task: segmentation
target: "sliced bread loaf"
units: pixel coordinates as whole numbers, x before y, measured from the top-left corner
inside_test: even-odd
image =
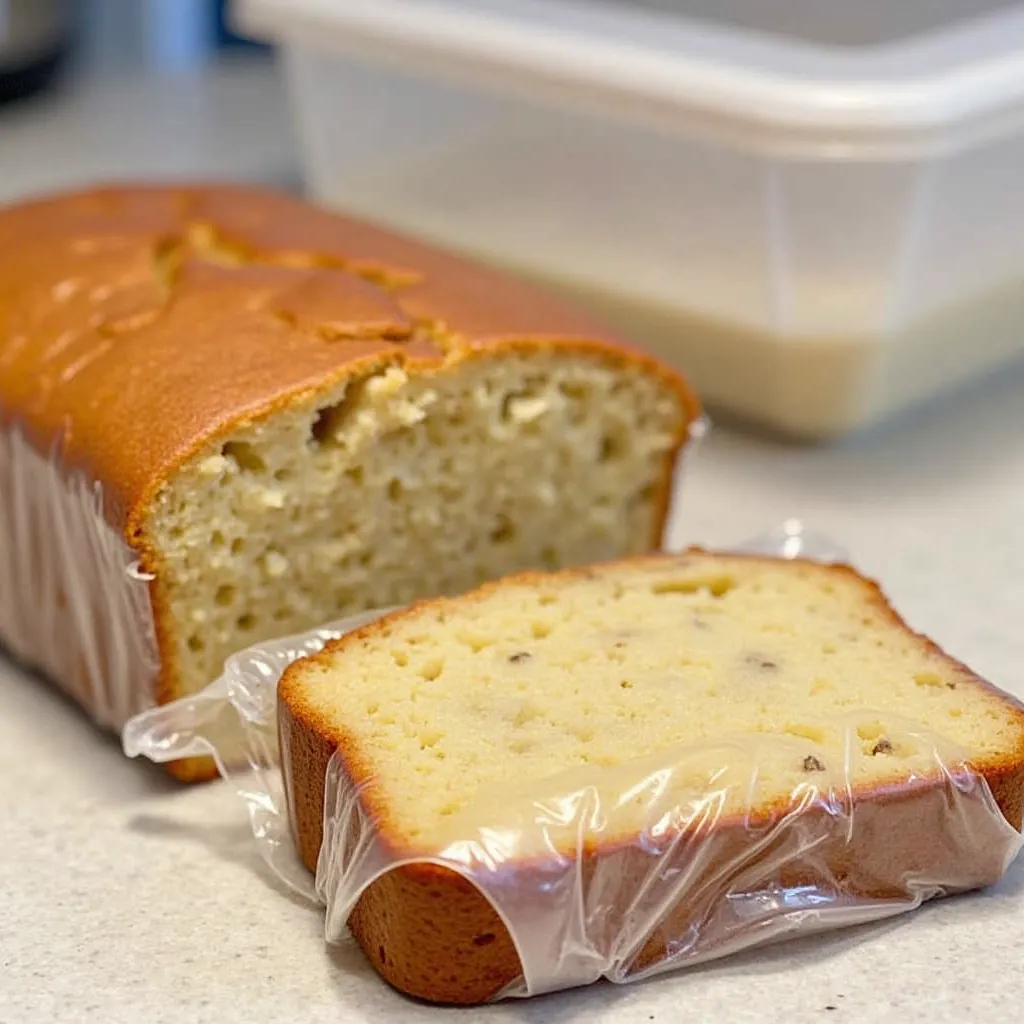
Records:
[[[318,863],[327,763],[337,750],[350,794],[395,860],[437,852],[488,827],[509,838],[510,860],[493,877],[518,886],[563,854],[582,859],[581,895],[572,912],[593,914],[584,930],[598,957],[626,948],[625,974],[679,954],[688,941],[704,950],[733,940],[724,906],[744,888],[806,886],[841,900],[905,898],[985,885],[1001,875],[1024,802],[1024,708],[908,629],[875,586],[849,568],[694,551],[559,573],[513,577],[457,599],[425,602],[350,634],[286,671],[279,688],[281,738],[291,819],[297,847],[310,870]],[[421,864],[403,866],[368,885],[348,922],[376,969],[399,989],[430,1000],[470,1003],[493,997],[522,974],[519,954],[501,918],[473,886],[450,869]],[[646,900],[683,867],[694,873],[681,897],[629,937]],[[555,828],[557,797],[586,790],[598,803]],[[539,828],[537,800],[545,802],[548,827]],[[703,857],[679,833],[705,844]],[[699,805],[702,814],[687,818],[679,809]],[[551,937],[519,936],[526,947]],[[325,851],[341,862],[352,850]]]
[[[660,545],[675,460],[699,408],[683,380],[536,289],[497,273],[266,189],[218,184],[210,187],[109,187],[0,208],[0,642],[62,685],[100,721],[115,728],[147,706],[193,693],[216,676],[228,654],[261,640],[304,630],[356,612],[464,589],[514,570],[555,567],[652,550]],[[174,765],[183,778],[209,775],[212,762]]]

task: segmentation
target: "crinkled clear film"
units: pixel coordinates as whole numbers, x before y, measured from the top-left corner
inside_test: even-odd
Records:
[[[160,764],[191,757],[212,756],[221,775],[235,784],[248,809],[252,830],[264,859],[277,877],[293,890],[315,900],[313,882],[295,856],[289,834],[279,762],[276,704],[278,682],[288,664],[321,650],[326,643],[388,613],[377,610],[298,636],[254,646],[229,658],[220,677],[198,694],[147,710],[128,722],[121,735],[127,756],[143,756]],[[237,755],[239,734],[244,742],[244,765]]]
[[[325,905],[327,941],[341,940],[355,906],[384,875],[429,865],[455,872],[473,884],[514,947],[522,975],[490,997],[530,996],[598,981],[628,982],[799,934],[870,922],[912,909],[933,896],[981,887],[997,880],[1020,849],[1021,836],[1005,819],[985,779],[967,765],[965,755],[926,726],[885,713],[887,742],[902,752],[899,783],[858,794],[857,783],[878,708],[849,708],[834,723],[843,739],[839,752],[808,735],[740,735],[704,745],[657,752],[616,766],[576,768],[536,786],[479,793],[475,801],[447,820],[427,856],[399,857],[378,828],[337,753],[327,762],[322,840],[314,883],[294,854],[275,744],[276,685],[286,665],[383,613],[374,613],[276,644],[265,644],[230,659],[223,677],[197,697],[142,714],[127,725],[123,736],[126,753],[162,761],[217,750],[218,733],[232,715],[243,723],[252,770],[235,773],[220,765],[248,804],[254,834],[269,865],[291,888]],[[844,558],[842,550],[793,521],[740,547],[743,551],[831,561]],[[807,770],[782,800],[765,800],[780,788],[771,766],[796,762]]]
[[[159,662],[147,576],[138,571],[137,556],[105,519],[103,489],[80,474],[63,470],[59,444],[47,456],[39,452],[15,425],[0,432],[0,564],[0,634],[14,656],[58,682],[101,726],[119,730],[130,717],[151,706]]]
[[[669,751],[610,769],[590,768],[547,780],[540,791],[484,793],[445,829],[449,839],[428,861],[466,876],[487,897],[511,935],[523,970],[522,982],[501,995],[535,995],[605,979],[624,982],[726,955],[792,934],[867,922],[914,908],[927,898],[996,881],[1018,848],[1019,838],[1000,813],[984,781],[967,769],[958,754],[910,721],[892,732],[892,743],[918,749],[915,773],[921,784],[916,805],[854,800],[851,787],[861,749],[857,727],[878,717],[866,712],[849,716],[846,725],[847,762],[794,788],[787,803],[770,816],[757,816],[763,767],[784,753],[788,759],[828,756],[814,744],[794,737],[738,737],[733,742]],[[328,767],[323,841],[316,876],[317,893],[327,908],[327,940],[339,940],[358,899],[382,874],[415,862],[396,860],[366,815],[337,758]],[[919,867],[913,867],[922,835],[936,842]],[[908,812],[921,830],[908,831]]]

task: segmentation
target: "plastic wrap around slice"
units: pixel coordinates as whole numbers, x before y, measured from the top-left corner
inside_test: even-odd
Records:
[[[328,767],[322,844],[315,887],[327,909],[326,932],[329,942],[343,937],[350,914],[368,887],[389,871],[427,862],[469,878],[491,904],[510,935],[522,967],[522,981],[500,995],[531,996],[600,980],[624,982],[723,956],[787,936],[868,922],[909,910],[932,897],[983,886],[998,879],[1019,847],[1019,836],[1004,819],[983,778],[971,772],[958,752],[912,722],[886,722],[894,746],[916,750],[911,778],[885,795],[856,797],[852,782],[862,750],[857,727],[878,717],[869,710],[846,718],[846,762],[795,787],[786,801],[764,814],[756,809],[776,781],[764,771],[767,764],[811,756],[827,764],[827,753],[797,737],[740,736],[708,746],[666,751],[615,768],[576,770],[518,792],[486,792],[445,826],[435,856],[399,859],[381,836],[335,757]]]
[[[218,752],[219,737],[242,722],[251,770],[236,773],[218,759],[248,806],[254,835],[271,870],[291,888],[326,906],[326,940],[342,940],[351,913],[365,893],[390,872],[446,869],[470,881],[506,932],[521,966],[521,977],[491,997],[530,996],[604,979],[627,982],[799,934],[869,922],[910,910],[932,897],[996,882],[1020,849],[1021,837],[1002,815],[985,779],[970,768],[963,753],[922,724],[885,714],[887,740],[902,752],[900,774],[891,784],[858,785],[866,727],[880,718],[881,709],[846,708],[835,724],[845,740],[841,759],[806,736],[739,735],[653,754],[613,766],[577,768],[524,788],[481,793],[434,834],[429,853],[400,854],[377,825],[335,753],[326,770],[322,844],[314,881],[293,850],[276,745],[276,685],[287,664],[386,612],[377,612],[245,652],[229,660],[222,678],[198,696],[136,716],[123,732],[126,753],[159,761]],[[740,547],[747,552],[840,561],[842,549],[790,522]],[[769,766],[794,763],[797,758],[814,767],[779,800],[780,780]]]

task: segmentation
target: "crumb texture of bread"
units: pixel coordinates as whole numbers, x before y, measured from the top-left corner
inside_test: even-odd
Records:
[[[827,894],[832,901],[905,900],[985,885],[999,877],[1019,839],[1024,795],[1024,708],[905,626],[874,585],[846,567],[691,551],[685,555],[634,559],[584,570],[514,577],[454,600],[425,602],[354,633],[287,670],[279,689],[290,810],[300,854],[312,869],[320,849],[325,772],[332,754],[368,822],[396,861],[498,836],[507,862],[495,868],[490,895],[535,882],[538,905],[557,906],[551,862],[584,860],[580,881],[598,949],[621,947],[624,928],[683,865],[691,876],[682,899],[664,899],[618,967],[627,974],[698,952],[735,942],[739,926],[722,908],[776,887]],[[348,922],[377,969],[398,988],[435,1001],[468,1002],[491,998],[523,973],[524,937],[517,950],[491,903],[464,892],[445,869],[421,864],[397,869],[362,891]],[[450,941],[451,978],[426,971]],[[479,948],[460,934],[467,921],[486,939]],[[650,858],[660,852],[671,861],[653,872]],[[430,906],[435,891],[452,900]]]
[[[187,464],[159,494],[145,522],[146,537],[161,554],[164,606],[174,624],[179,685],[185,692],[207,682],[233,650],[265,638],[287,635],[360,610],[403,605],[425,595],[459,593],[487,580],[530,567],[550,569],[647,551],[656,545],[662,514],[665,458],[676,448],[679,409],[655,378],[553,350],[549,353],[509,353],[500,360],[473,359],[442,373],[411,376],[394,365],[344,383],[310,407],[282,413],[235,435]]]
[[[99,715],[94,695],[120,687],[116,708],[135,708],[192,693],[215,677],[225,657],[244,646],[380,605],[458,591],[515,569],[544,568],[650,550],[660,543],[676,458],[700,409],[684,381],[530,285],[278,193],[252,186],[151,186],[101,188],[0,208],[0,428],[38,455],[15,466],[0,447],[0,515],[11,528],[0,547],[0,579],[11,593],[27,593],[23,552],[33,552],[46,577],[33,588],[47,606],[17,637],[19,651],[115,728],[118,714]],[[130,620],[106,613],[111,579],[144,591],[152,608],[151,646],[115,679],[102,673]],[[72,515],[104,563],[57,557],[52,526]],[[141,563],[134,580],[125,578],[126,550]]]

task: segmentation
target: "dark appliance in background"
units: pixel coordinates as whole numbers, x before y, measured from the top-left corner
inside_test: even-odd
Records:
[[[71,65],[131,68],[158,71],[198,66],[223,51],[262,50],[267,48],[232,34],[227,23],[228,0],[0,0],[0,104],[30,97],[57,85],[59,71]]]
[[[71,0],[0,0],[0,103],[6,103],[36,94],[51,85],[58,71],[66,61],[71,48],[74,24]]]

